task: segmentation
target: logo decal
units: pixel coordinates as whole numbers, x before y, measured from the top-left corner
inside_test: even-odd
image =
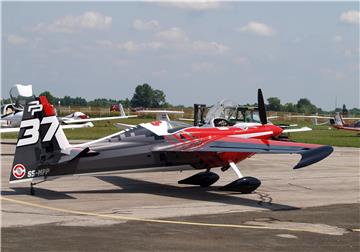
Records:
[[[15,178],[20,179],[24,177],[26,173],[26,169],[25,169],[24,165],[20,164],[17,164],[13,167],[12,172]]]
[[[40,101],[33,101],[28,104],[32,104],[28,106],[28,112],[30,112],[32,116],[36,113],[34,112],[41,112],[43,109],[43,105],[38,102]]]
[[[154,126],[160,126],[161,122],[159,121],[155,121],[150,123]]]

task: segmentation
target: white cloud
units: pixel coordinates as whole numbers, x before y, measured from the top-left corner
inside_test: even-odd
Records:
[[[238,29],[239,32],[248,32],[259,36],[263,36],[267,37],[274,36],[276,32],[275,31],[274,29],[267,25],[263,23],[252,21],[250,22],[249,22],[244,26]]]
[[[360,24],[360,11],[353,10],[349,10],[349,11],[341,13],[340,18],[339,18],[341,22],[352,24]]]
[[[59,48],[51,49],[48,51],[53,54],[61,54],[68,53],[72,50],[68,47],[63,47]]]
[[[200,41],[194,41],[190,43],[190,48],[192,52],[203,54],[222,54],[228,51],[229,49],[228,47],[222,44],[214,42]]]
[[[192,71],[196,72],[211,71],[214,69],[214,64],[207,62],[196,62],[198,63],[193,63],[191,66]]]
[[[216,42],[212,42],[199,40],[193,40],[187,35],[185,31],[178,27],[173,27],[166,30],[159,31],[156,36],[159,40],[163,40],[167,42],[171,42],[171,44],[168,43],[169,46],[173,46],[176,49],[193,53],[204,54],[222,54],[228,51],[229,49],[228,47],[222,44]]]
[[[135,19],[133,23],[133,28],[137,30],[155,30],[160,28],[160,23],[156,20],[144,21],[140,19]]]
[[[130,65],[134,63],[132,60],[126,59],[116,59],[114,62],[115,65],[120,66],[126,66]]]
[[[73,16],[71,15],[60,18],[56,20],[50,24],[45,24],[41,23],[36,25],[33,29],[33,31],[40,32],[49,32],[68,33],[72,33],[82,29],[94,30],[98,30],[105,29],[111,26],[112,22],[112,17],[104,15],[98,12],[88,11],[79,16]]]
[[[23,44],[27,42],[27,39],[23,37],[18,35],[11,34],[7,36],[7,42],[10,44],[15,45],[19,45]]]
[[[249,59],[246,57],[237,57],[232,60],[233,62],[234,63],[240,65],[247,65],[249,63]]]
[[[161,42],[156,42],[158,41],[153,42],[139,43],[131,40],[126,42],[118,44],[118,48],[129,53],[135,53],[144,50],[149,49],[154,50],[158,50],[165,47],[165,45]]]
[[[342,42],[343,40],[342,36],[338,35],[336,35],[333,37],[333,41],[336,42]]]
[[[341,80],[345,79],[346,76],[344,72],[334,69],[328,68],[324,68],[326,69],[322,69],[322,74],[327,77],[332,79]]]
[[[221,7],[221,3],[219,1],[211,0],[184,0],[180,1],[176,0],[169,1],[158,3],[165,6],[169,6],[181,9],[195,11],[202,11],[214,9]]]
[[[163,30],[157,33],[157,37],[161,39],[162,39],[175,42],[180,42],[188,40],[188,36],[187,35],[181,28],[177,27],[172,27],[172,28],[165,30]]]
[[[167,71],[163,69],[159,69],[161,70],[158,70],[151,72],[151,75],[155,77],[159,77],[163,76],[167,74]]]
[[[113,46],[113,42],[109,40],[98,40],[94,42],[96,43],[96,44],[103,47],[108,48],[112,47]]]

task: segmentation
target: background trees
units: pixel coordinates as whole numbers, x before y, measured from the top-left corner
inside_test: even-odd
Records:
[[[103,107],[109,107],[112,105],[121,103],[126,108],[131,107],[160,108],[176,108],[178,109],[186,107],[183,105],[174,106],[166,101],[166,94],[160,89],[153,89],[149,84],[145,83],[137,86],[131,99],[126,98],[117,100],[115,99],[99,98],[89,101],[81,97],[75,97],[65,96],[61,98],[53,96],[49,91],[45,91],[40,94],[46,96],[49,102],[55,105],[59,104],[63,106],[80,106]],[[272,111],[280,111],[294,113],[314,114],[317,113],[328,113],[341,112],[345,114],[356,115],[360,115],[360,109],[358,108],[347,109],[345,104],[343,104],[342,108],[336,108],[335,110],[326,112],[312,104],[310,100],[306,98],[301,98],[295,103],[289,102],[282,105],[279,97],[269,97],[267,100],[267,110]],[[4,104],[10,103],[10,99],[1,99],[1,103]],[[258,104],[251,104],[256,106]]]
[[[296,104],[297,112],[302,113],[309,114],[313,114],[317,112],[317,107],[311,103],[309,99],[305,98],[301,98]]]
[[[282,106],[279,98],[277,97],[270,97],[266,100],[268,101],[267,110],[276,111],[280,111],[282,110]]]
[[[165,96],[164,92],[160,90],[154,90],[149,84],[145,83],[143,85],[139,85],[135,88],[135,92],[130,102],[131,106],[134,107],[146,107],[157,108],[161,107],[166,103]]]

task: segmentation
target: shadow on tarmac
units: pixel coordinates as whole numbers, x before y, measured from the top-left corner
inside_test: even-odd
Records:
[[[98,179],[116,186],[120,189],[89,190],[73,191],[75,190],[59,192],[41,188],[35,188],[35,197],[43,198],[48,200],[69,199],[77,199],[69,194],[106,194],[110,193],[123,194],[130,194],[134,193],[149,194],[191,200],[219,203],[233,205],[240,205],[267,209],[275,211],[280,210],[298,210],[299,208],[283,204],[273,203],[269,194],[262,192],[255,192],[259,198],[258,200],[249,199],[245,198],[241,198],[241,193],[232,193],[234,192],[225,193],[219,190],[220,187],[214,186],[206,188],[195,186],[181,187],[136,179],[127,178],[118,176],[94,176]],[[30,188],[19,187],[17,188],[13,188],[13,191],[2,191],[1,195],[9,195],[30,194]]]

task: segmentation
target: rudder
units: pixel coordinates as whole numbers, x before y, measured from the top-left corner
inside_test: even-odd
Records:
[[[19,133],[12,169],[10,175],[10,183],[27,181],[37,177],[46,177],[51,170],[47,167],[57,163],[60,160],[63,153],[71,147],[61,127],[54,108],[47,100],[45,96],[41,96],[29,102],[25,105]]]

